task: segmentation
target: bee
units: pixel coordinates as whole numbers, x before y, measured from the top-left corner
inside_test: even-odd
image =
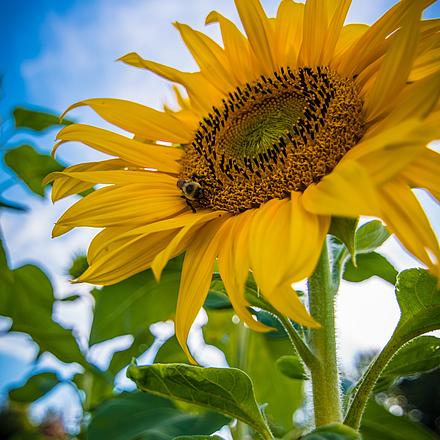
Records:
[[[183,179],[179,179],[177,182],[177,186],[182,192],[182,198],[184,198],[187,204],[195,214],[196,210],[193,203],[194,202],[198,202],[203,196],[203,189],[202,184],[193,180]]]

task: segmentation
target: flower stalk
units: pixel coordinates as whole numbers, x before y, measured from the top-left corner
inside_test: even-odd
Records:
[[[316,427],[332,423],[342,423],[340,380],[337,362],[335,327],[335,291],[333,285],[327,244],[325,241],[321,255],[315,270],[308,282],[310,313],[322,326],[318,329],[310,330],[310,339],[311,347],[318,361],[311,364],[311,369],[315,422]]]

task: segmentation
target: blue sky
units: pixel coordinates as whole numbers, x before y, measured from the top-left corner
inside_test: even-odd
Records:
[[[64,0],[12,1],[0,0],[0,25],[2,40],[0,47],[0,71],[4,76],[0,113],[2,120],[6,121],[12,108],[18,105],[32,106],[61,112],[70,104],[85,98],[105,96],[135,100],[156,107],[171,99],[170,85],[151,74],[113,61],[128,52],[136,51],[145,57],[187,70],[195,67],[171,23],[176,20],[204,30],[204,17],[214,8],[225,15],[237,19],[232,0],[194,0],[187,2],[180,0],[84,0],[68,1]],[[36,262],[50,273],[55,285],[58,298],[74,292],[64,273],[72,256],[85,250],[92,234],[90,230],[70,232],[66,237],[50,240],[50,230],[57,217],[73,200],[63,201],[54,206],[49,201],[35,198],[22,186],[14,185],[4,194],[10,199],[20,200],[31,208],[30,213],[22,214],[4,213],[1,219],[1,228],[6,238],[11,265],[16,266],[28,261]],[[341,325],[341,347],[344,353],[353,353],[355,349],[365,349],[383,346],[399,317],[392,290],[375,279],[367,287],[350,285],[342,290],[338,304],[338,309]],[[22,336],[0,337],[0,387],[22,376],[32,358],[33,346]],[[84,298],[76,303],[57,307],[55,318],[68,326],[75,328],[83,344],[90,324],[90,299]],[[355,0],[348,21],[371,23],[395,2],[390,0]],[[68,163],[95,159],[102,156],[81,146],[73,144],[61,148],[60,159]],[[398,267],[405,268],[415,264],[413,260],[401,251],[397,243],[391,242],[385,250]],[[52,148],[55,132],[49,132],[37,140],[36,147],[47,153]],[[71,115],[78,120],[105,125],[88,110],[79,110]],[[425,17],[440,17],[440,6],[437,1],[429,10]],[[267,0],[262,2],[269,14],[273,14],[278,1]],[[439,208],[426,200],[437,225],[440,218]],[[11,139],[9,145],[16,145],[28,135],[24,133]],[[218,30],[212,25],[205,29],[213,36],[218,36]],[[9,178],[0,167],[0,183]],[[101,354],[98,349],[93,355],[98,363]],[[42,365],[54,365],[54,360],[46,359]],[[7,370],[8,365],[21,365],[17,368]],[[372,317],[377,324],[371,329]],[[85,292],[87,287],[74,287]]]

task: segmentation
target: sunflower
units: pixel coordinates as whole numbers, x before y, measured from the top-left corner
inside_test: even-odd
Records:
[[[248,326],[261,332],[268,329],[250,314],[243,290],[250,269],[265,299],[286,316],[308,327],[318,326],[290,285],[312,275],[333,216],[357,218],[362,215],[380,217],[408,251],[439,276],[439,244],[427,217],[412,190],[421,187],[440,200],[440,156],[427,145],[440,136],[440,46],[440,20],[421,20],[422,11],[433,1],[402,0],[371,26],[344,23],[351,1],[309,0],[304,4],[282,0],[274,18],[268,18],[258,0],[235,0],[245,35],[231,21],[214,11],[209,14],[205,23],[220,25],[222,45],[184,24],[174,24],[200,69],[195,72],[182,72],[131,53],[121,58],[124,63],[156,73],[174,84],[177,110],[158,111],[136,103],[117,99],[87,99],[71,106],[68,110],[87,105],[106,121],[133,134],[132,138],[86,124],[72,124],[59,131],[57,147],[68,141],[76,141],[114,157],[100,162],[78,164],[47,176],[46,182],[53,181],[52,197],[54,201],[100,184],[106,184],[74,204],[57,222],[52,233],[56,237],[78,226],[103,228],[91,242],[88,252],[89,267],[76,281],[109,286],[150,267],[158,280],[168,260],[185,252],[175,319],[177,338],[189,356],[186,346],[187,335],[207,295],[215,261],[235,311]]]

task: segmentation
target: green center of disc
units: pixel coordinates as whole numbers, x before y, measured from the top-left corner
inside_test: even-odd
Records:
[[[268,97],[236,112],[228,121],[227,129],[223,132],[220,140],[221,148],[225,153],[237,158],[247,157],[251,158],[270,149],[290,132],[303,113],[304,104],[299,96],[291,93],[287,93],[274,97]]]

